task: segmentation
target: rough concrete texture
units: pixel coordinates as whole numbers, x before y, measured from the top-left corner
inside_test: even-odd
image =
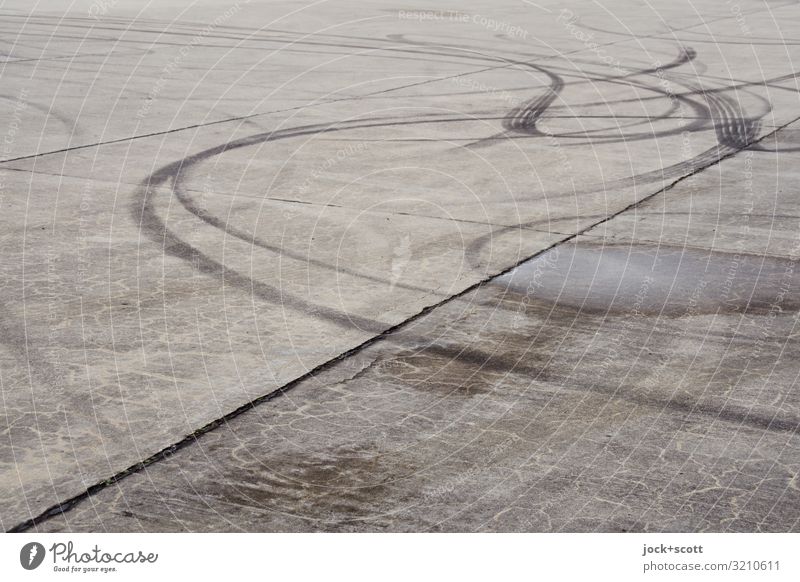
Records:
[[[529,3],[512,1],[392,5],[380,2],[59,2],[38,5],[12,0],[3,5],[0,185],[2,212],[0,523],[5,530],[72,531],[795,531],[800,529],[800,417],[798,332],[800,233],[800,92],[794,60],[800,40],[800,7],[794,2]]]

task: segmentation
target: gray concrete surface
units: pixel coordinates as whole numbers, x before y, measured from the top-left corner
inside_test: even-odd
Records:
[[[800,13],[795,2],[589,3],[512,2],[390,5],[376,2],[131,2],[127,0],[34,5],[15,1],[2,3],[2,261],[0,523],[5,530],[74,531],[431,531],[792,531],[800,529],[797,353],[800,119],[796,66]]]

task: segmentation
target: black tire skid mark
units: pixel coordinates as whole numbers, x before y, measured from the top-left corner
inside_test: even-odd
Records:
[[[342,273],[367,280],[388,285],[388,280],[344,267],[338,267],[279,246],[270,244],[256,236],[233,226],[196,205],[187,190],[183,187],[181,179],[175,179],[172,186],[175,197],[185,209],[205,223],[251,245],[335,272]],[[473,118],[463,118],[441,119],[441,114],[426,114],[415,120],[400,119],[393,117],[375,117],[364,120],[338,122],[337,127],[326,124],[318,124],[297,127],[268,134],[262,133],[258,135],[271,135],[276,139],[316,135],[357,129],[372,128],[395,127],[401,125],[417,125],[427,123],[453,123],[473,120]],[[396,282],[395,287],[441,296],[432,290],[402,283]],[[265,142],[238,144],[234,141],[228,149],[238,149],[238,147],[258,145]],[[225,150],[212,155],[218,155],[228,150]],[[181,176],[187,174],[182,169]],[[274,141],[272,138],[264,141]],[[287,132],[284,136],[283,131]]]
[[[242,42],[261,42],[280,43],[291,45],[299,44],[329,48],[343,48],[367,50],[398,50],[395,45],[399,43],[426,46],[430,48],[451,48],[475,55],[479,55],[484,59],[499,61],[503,59],[496,57],[492,57],[475,50],[474,46],[464,45],[449,45],[429,43],[418,43],[404,39],[402,35],[387,35],[387,38],[346,35],[319,32],[307,33],[294,30],[274,29],[253,29],[240,27],[216,26],[215,30],[235,29],[250,30],[259,34],[247,34],[243,36],[232,34],[203,34],[203,39],[234,40]],[[185,28],[179,25],[164,30],[162,21],[154,21],[155,28],[129,28],[130,21],[121,21],[119,27],[107,26],[98,26],[95,19],[87,19],[90,26],[65,23],[59,17],[56,24],[61,28],[76,28],[80,30],[90,29],[111,32],[136,32],[161,36],[194,37],[201,33],[205,33],[208,25],[198,24],[196,29],[189,28],[185,31],[175,30]],[[419,53],[440,56],[463,56],[459,52],[447,53],[436,51],[418,51],[404,50],[403,52]],[[238,48],[242,45],[195,44],[192,46],[204,46],[214,48]],[[321,42],[302,40],[311,37],[336,39],[336,42]],[[185,46],[184,42],[159,41],[158,45],[173,46]],[[541,57],[542,55],[516,51],[506,51],[524,57],[532,56]],[[371,45],[345,44],[340,41],[375,43]],[[53,26],[49,23],[26,22],[30,25]],[[91,40],[123,40],[103,37]],[[64,38],[84,39],[79,36],[71,36]],[[395,41],[390,38],[395,36],[399,38]],[[104,17],[103,22],[110,21]],[[144,22],[138,19],[134,22]],[[353,53],[346,53],[356,57]]]
[[[612,187],[622,187],[675,177],[715,160],[728,151],[715,146],[693,159],[659,170],[607,184],[603,184],[603,188]],[[523,109],[512,113],[511,118],[519,121],[520,125],[540,134],[535,128],[535,122],[553,101],[564,86],[563,82],[558,76],[535,65],[530,65],[548,75],[551,80],[551,91],[530,103]],[[254,240],[253,236],[235,229],[199,211],[178,187],[176,195],[183,206],[202,220],[227,232],[231,235],[266,249],[262,241]],[[757,131],[757,127],[745,132],[739,124],[727,121],[719,125],[721,138],[726,147],[734,147]],[[689,49],[683,51],[675,61],[667,66],[676,67],[693,59],[697,55]],[[347,127],[326,128],[324,132],[335,130],[352,129],[365,126],[360,124],[355,124]],[[503,228],[512,229],[531,225],[523,224]],[[724,114],[727,109],[718,105],[717,110]],[[724,101],[718,99],[714,102],[724,105]],[[485,236],[494,236],[501,234],[497,232]],[[318,133],[312,127],[311,133]],[[277,247],[269,249],[278,252]],[[579,193],[571,192],[570,197]],[[707,107],[703,113],[709,113]],[[512,123],[510,127],[519,127]],[[597,189],[589,187],[592,192]],[[656,69],[642,71],[651,72]],[[372,123],[366,125],[376,127]],[[328,268],[336,269],[328,264]]]
[[[719,158],[719,147],[713,147],[693,159],[681,162],[649,172],[599,184],[594,184],[582,189],[574,188],[565,192],[547,193],[547,199],[573,197],[614,188],[624,188],[677,178]],[[483,247],[492,238],[520,228],[540,227],[549,224],[549,220],[537,220],[500,228],[476,239],[468,248],[467,255],[471,257],[470,264],[475,267]],[[694,112],[697,119],[686,127],[654,135],[675,135],[691,130],[699,130],[707,128],[707,121],[712,116],[709,108],[685,95],[680,95],[677,100],[686,103]],[[533,101],[526,123],[533,125],[534,130],[527,130],[536,133],[535,137],[551,136],[555,139],[562,137],[585,137],[585,132],[578,136],[570,134],[546,134],[535,129],[535,124],[548,108],[540,106],[540,102],[552,93],[547,94]],[[675,68],[696,59],[696,53],[692,48],[683,48],[676,59],[664,67]],[[662,96],[670,97],[670,93],[663,88],[644,85],[639,82],[639,86],[658,93]],[[625,77],[656,72],[660,68],[653,68],[623,76]],[[605,143],[612,141],[626,141],[627,136],[607,136],[613,139],[600,142]],[[517,202],[538,200],[539,197],[516,197]],[[673,103],[671,110],[659,117],[667,119],[671,112],[678,109],[677,103]],[[654,133],[638,133],[640,139],[653,138]],[[608,82],[631,84],[625,81],[611,77]],[[548,70],[551,77],[551,90],[557,76]],[[589,143],[594,145],[596,138],[590,138]],[[564,88],[564,83],[558,83],[558,87]],[[557,95],[548,101],[552,104]],[[489,140],[494,138],[487,138],[476,143]],[[511,113],[516,116],[516,110]]]
[[[503,118],[502,125],[506,130],[488,137],[479,139],[457,147],[457,149],[476,149],[494,144],[498,140],[502,140],[511,132],[521,133],[538,137],[544,135],[536,129],[536,122],[541,115],[559,96],[565,85],[562,78],[544,67],[530,63],[518,63],[542,73],[549,79],[550,83],[542,95],[515,108]]]
[[[196,257],[201,259],[196,266],[202,272],[229,282],[231,272],[212,259],[203,256],[168,230],[156,213],[152,204],[153,188],[172,182],[179,184],[182,172],[209,157],[220,154],[234,147],[243,147],[295,135],[289,129],[282,133],[276,132],[254,136],[212,148],[183,160],[165,166],[153,173],[142,183],[136,199],[131,205],[132,214],[152,241],[161,244],[164,251],[186,260]],[[203,431],[189,437],[180,443],[167,448],[161,453],[118,474],[104,483],[88,488],[86,492],[48,510],[39,516],[15,527],[11,531],[24,531],[49,518],[67,511],[91,495],[154,462],[168,457],[178,448],[190,444],[207,431]],[[741,423],[752,424],[765,430],[796,431],[796,422],[757,417],[749,411],[742,413],[725,408],[719,409],[699,405],[695,402],[676,402],[671,399],[663,403],[663,407],[682,410],[687,413],[700,413]],[[260,284],[236,273],[234,279],[239,287],[255,289],[259,295],[269,299],[276,292],[273,287]],[[474,365],[485,355],[471,351],[459,350],[457,357],[463,357]],[[335,321],[342,322],[341,314],[322,312],[324,317],[333,317]],[[257,402],[242,407],[242,412],[261,402],[270,400],[268,395]],[[309,126],[309,133],[330,131],[324,128]],[[279,396],[292,387],[288,386],[274,391],[272,395]],[[212,423],[207,430],[213,430],[220,423]],[[644,403],[652,406],[654,401],[647,399]],[[238,409],[227,418],[241,413]],[[308,304],[301,302],[302,307],[307,308]],[[354,318],[347,318],[351,324]],[[540,373],[531,369],[530,373]],[[619,393],[615,388],[614,395]]]
[[[397,53],[406,53],[413,56],[382,55],[383,58],[456,64],[461,64],[464,59],[482,62],[506,62],[506,60],[471,49],[464,49],[463,53],[426,50],[430,47],[446,49],[446,45],[420,45],[420,50],[398,48],[395,44],[418,44],[400,40],[394,44],[388,40],[380,38],[347,36],[343,35],[306,34],[289,31],[270,31],[271,36],[250,36],[246,37],[208,34],[202,36],[206,40],[236,40],[238,44],[230,45],[203,43],[196,43],[191,46],[218,49],[244,49],[253,48],[241,43],[266,43],[277,44],[282,52],[301,52],[313,54],[313,51],[300,51],[294,46],[321,47],[327,55],[331,54],[330,49],[343,49]],[[152,29],[91,26],[92,31],[96,30],[112,32],[151,34],[196,37],[197,33]],[[87,40],[83,37],[78,35],[26,32],[27,38],[42,37],[72,40]],[[106,37],[92,36],[91,41],[105,41],[117,43],[138,44],[148,43],[152,45],[152,41],[114,37]],[[327,42],[307,39],[322,36],[334,36],[347,42]],[[157,43],[159,47],[164,46],[185,47],[185,42],[172,42],[161,39]],[[77,28],[84,31],[87,27],[76,24],[64,24],[61,28]],[[334,53],[353,57],[361,56],[359,52]],[[439,58],[431,59],[421,59],[418,55],[426,55]],[[455,61],[447,61],[442,58],[459,58]],[[364,42],[373,44],[352,44],[357,42]],[[527,57],[527,53],[520,53],[523,57]],[[541,59],[542,55],[534,55]]]
[[[624,134],[619,140],[607,135],[607,140],[597,142],[597,136],[590,141],[592,145],[619,141],[626,142],[631,140],[682,134],[714,128],[718,143],[690,159],[655,170],[617,180],[592,185],[584,189],[571,191],[564,194],[552,193],[548,194],[549,198],[571,196],[604,190],[637,186],[676,178],[699,167],[704,166],[745,147],[755,139],[761,127],[759,117],[747,117],[741,112],[735,112],[737,103],[724,94],[730,87],[702,90],[683,82],[675,82],[689,88],[690,92],[672,95],[692,109],[697,120],[676,130],[638,135]],[[574,134],[554,134],[555,138],[575,138]],[[764,116],[770,111],[768,102],[756,94],[765,104]],[[650,88],[669,97],[671,93],[655,88]],[[703,97],[702,102],[694,97]]]
[[[389,281],[383,278],[372,275],[342,266],[336,266],[309,256],[278,245],[270,244],[253,233],[249,233],[234,226],[197,205],[187,191],[182,185],[180,180],[175,180],[173,184],[173,191],[176,198],[186,210],[207,224],[226,233],[226,234],[259,248],[327,270],[348,275],[373,282],[389,285]],[[395,288],[432,293],[432,290],[403,283],[398,281],[394,283]]]
[[[692,160],[685,161],[666,168],[608,184],[602,184],[603,188],[612,187],[620,187],[660,180],[677,176],[716,159],[725,154],[727,150],[721,151],[720,147],[713,147]],[[557,96],[558,92],[563,86],[563,80],[548,71],[551,81],[551,91],[530,103],[523,110],[513,112],[511,119],[520,120],[519,125],[528,127],[529,132],[531,124],[534,128],[536,121]],[[746,131],[736,122],[726,121],[719,124],[721,141],[726,147],[735,147],[757,131],[757,125]],[[695,58],[696,54],[690,49],[682,52],[677,59],[668,65],[672,69]],[[231,229],[230,234],[253,244],[252,236]],[[192,211],[192,207],[184,196],[178,195],[187,210]],[[717,111],[725,113],[724,101],[717,99]],[[208,222],[210,217],[197,216]],[[521,226],[530,226],[526,224],[509,227],[515,229]],[[654,71],[658,69],[650,69],[635,74]],[[707,107],[704,112],[709,118]],[[511,127],[519,127],[512,122]],[[570,196],[578,193],[572,192]],[[589,190],[595,191],[596,187]],[[541,70],[542,68],[532,65]]]
[[[232,285],[242,291],[249,292],[264,301],[306,313],[312,313],[347,329],[354,327],[373,333],[380,333],[387,326],[371,319],[358,316],[349,316],[335,310],[317,305],[303,299],[286,294],[281,288],[250,278],[235,271],[200,251],[174,234],[157,214],[153,199],[158,188],[173,184],[180,184],[183,173],[207,158],[238,148],[288,137],[294,134],[276,132],[238,140],[210,148],[200,153],[162,167],[148,177],[140,187],[131,207],[133,218],[139,225],[140,229],[151,241],[161,245],[164,253],[189,262],[200,272],[217,279],[223,284]]]
[[[30,107],[42,113],[47,117],[53,117],[72,132],[80,131],[78,129],[77,119],[72,119],[56,110],[51,107],[45,107],[45,106],[30,100],[26,100],[25,103],[26,107]],[[10,95],[0,95],[0,100],[4,100],[13,103],[17,101],[18,97]]]
[[[562,146],[567,147],[574,146],[578,147],[620,143],[629,143],[633,141],[648,141],[655,138],[669,137],[679,135],[687,131],[691,132],[706,129],[710,114],[709,109],[694,99],[684,94],[679,95],[671,94],[668,90],[640,82],[616,81],[612,79],[609,83],[621,84],[658,94],[650,99],[670,98],[674,95],[676,100],[667,112],[657,115],[649,116],[643,121],[631,123],[618,123],[613,125],[610,133],[599,133],[609,129],[582,130],[570,132],[562,132],[550,134],[553,138],[571,140]],[[690,118],[691,122],[679,128],[662,130],[641,131],[633,133],[626,133],[618,130],[630,127],[671,119],[674,112],[681,110],[677,102],[687,105],[695,114]],[[606,101],[601,104],[607,107],[619,105],[622,101]],[[637,103],[644,102],[646,98],[631,100]],[[612,115],[610,119],[617,119]]]
[[[364,56],[368,51],[381,52],[380,58],[406,61],[457,64],[463,64],[463,61],[457,60],[450,61],[440,58],[422,59],[419,55],[428,55],[437,56],[436,53],[430,53],[422,51],[415,51],[389,47],[365,46],[352,46],[318,42],[300,41],[290,41],[291,48],[287,47],[287,42],[280,40],[264,39],[256,42],[270,42],[279,46],[281,52],[288,53],[328,55],[337,54],[354,58]],[[145,44],[152,46],[153,41],[126,38],[106,37],[92,37],[91,41],[102,41],[119,45],[125,44],[138,46]],[[192,47],[226,50],[240,49],[247,50],[247,49],[256,50],[256,47],[241,46],[241,44],[231,45],[196,43]],[[82,37],[70,35],[42,33],[26,33],[26,37],[30,38],[39,37],[50,39],[69,40],[86,40]],[[171,46],[180,48],[185,47],[186,43],[158,41],[157,47],[167,47]],[[325,51],[315,51],[298,49],[293,45],[310,45],[316,47],[322,47]],[[344,52],[336,53],[330,49],[347,48],[359,49],[363,52]],[[407,55],[392,53],[409,53]],[[10,64],[15,61],[9,61],[5,64]],[[248,39],[241,42],[250,42]],[[375,58],[374,54],[370,57]]]
[[[503,122],[504,128],[509,131],[523,133],[528,135],[543,136],[544,134],[537,129],[536,124],[541,116],[559,96],[565,86],[563,78],[540,66],[530,64],[529,67],[545,75],[549,79],[550,84],[542,95],[512,110]]]

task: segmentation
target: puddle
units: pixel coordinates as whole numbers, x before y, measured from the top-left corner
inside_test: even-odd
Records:
[[[797,290],[800,282],[800,267],[788,259],[656,245],[601,245],[572,243],[559,246],[521,265],[511,272],[496,279],[493,283],[524,296],[524,302],[545,302],[590,313],[618,313],[677,316],[723,312],[767,314],[771,311],[796,311],[800,306]]]

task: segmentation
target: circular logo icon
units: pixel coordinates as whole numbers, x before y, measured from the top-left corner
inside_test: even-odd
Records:
[[[20,552],[20,562],[23,568],[27,570],[33,570],[40,566],[45,557],[45,549],[43,545],[37,542],[30,542],[23,546]]]

